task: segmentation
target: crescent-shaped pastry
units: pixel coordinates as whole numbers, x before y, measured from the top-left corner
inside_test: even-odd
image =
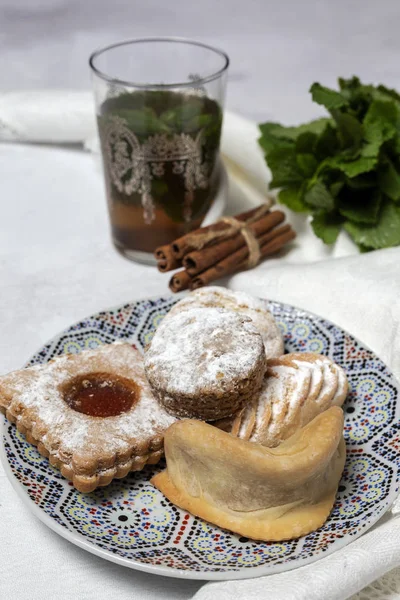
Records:
[[[345,461],[345,444],[343,438],[343,411],[335,406],[324,412],[286,441],[272,449],[239,439],[208,424],[192,420],[177,422],[168,429],[165,435],[165,449],[167,469],[153,477],[151,481],[170,501],[183,509],[216,525],[252,539],[271,541],[281,541],[303,536],[322,526],[330,514]]]

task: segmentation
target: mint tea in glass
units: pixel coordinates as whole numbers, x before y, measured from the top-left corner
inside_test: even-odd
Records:
[[[95,52],[90,58],[96,102],[97,116],[113,244],[127,258],[154,265],[153,251],[159,246],[168,243],[201,225],[218,192],[221,181],[221,167],[219,151],[228,58],[223,52],[199,43],[173,38],[154,38],[123,42]]]

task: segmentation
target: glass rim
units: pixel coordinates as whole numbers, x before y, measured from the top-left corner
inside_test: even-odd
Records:
[[[230,62],[229,56],[222,50],[204,43],[184,37],[164,36],[153,37],[135,38],[114,43],[96,50],[92,52],[89,58],[89,65],[92,70],[98,77],[111,84],[123,85],[127,87],[140,88],[144,89],[148,88],[157,89],[180,88],[191,88],[195,85],[201,85],[216,80],[228,69]],[[224,59],[225,63],[219,70],[205,77],[200,78],[194,81],[170,83],[166,84],[162,83],[139,83],[125,80],[113,77],[97,68],[94,63],[97,58],[106,52],[113,49],[132,44],[145,43],[150,43],[153,42],[163,42],[192,45],[209,50],[217,54]]]

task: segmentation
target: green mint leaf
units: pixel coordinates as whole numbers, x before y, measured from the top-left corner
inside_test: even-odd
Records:
[[[362,121],[367,111],[372,98],[368,89],[363,85],[357,77],[354,77],[350,79],[343,79],[339,78],[338,82],[342,94],[348,101],[351,112],[358,120]]]
[[[308,212],[309,209],[302,199],[301,188],[290,187],[281,190],[278,195],[278,202],[286,206],[291,210],[295,212]]]
[[[373,170],[372,172],[368,172],[358,176],[351,178],[346,179],[346,185],[353,190],[366,190],[372,187],[376,187],[377,183],[376,174]]]
[[[331,89],[323,86],[318,83],[314,83],[310,88],[310,92],[312,96],[313,101],[325,107],[329,111],[347,106],[347,100],[341,93]]]
[[[327,123],[324,130],[321,133],[317,141],[315,148],[315,153],[318,158],[322,160],[330,156],[332,156],[339,150],[340,146],[337,129],[331,123]]]
[[[396,101],[400,103],[400,94],[393,89],[388,88],[382,84],[377,86],[377,90],[384,96]]]
[[[318,135],[310,131],[302,133],[296,138],[295,143],[295,147],[296,153],[300,154],[305,153],[310,154],[314,154],[317,142],[318,142]]]
[[[342,148],[350,148],[354,150],[360,148],[363,137],[363,126],[353,115],[334,110],[332,113],[337,124],[338,135]]]
[[[282,125],[276,122],[266,122],[259,125],[259,129],[262,137],[278,139],[287,139],[293,142],[293,136],[290,136],[286,131],[291,128]]]
[[[296,155],[294,149],[277,147],[269,152],[267,162],[273,176],[270,186],[272,189],[278,187],[294,186],[301,183],[304,178],[304,176],[299,167],[296,160]]]
[[[390,247],[400,245],[400,207],[395,205],[391,200],[385,200],[380,211],[379,219],[376,225],[363,225],[348,221],[344,225],[345,229],[357,244],[370,248],[376,249]]]
[[[377,86],[369,85],[363,85],[357,77],[347,80],[339,79],[339,86],[343,95],[349,100],[349,105],[358,118],[362,120],[367,112],[370,105],[374,100],[383,101],[393,101],[400,106],[400,96],[397,92],[382,85]]]
[[[263,149],[266,155],[272,150],[278,148],[292,147],[294,142],[296,142],[304,134],[312,134],[319,135],[330,121],[329,119],[323,118],[295,127],[286,127],[274,122],[267,122],[259,125],[261,135],[258,141],[260,145]]]
[[[360,157],[352,161],[348,161],[339,154],[337,156],[327,159],[319,166],[318,171],[323,173],[326,169],[333,170],[338,170],[350,178],[356,177],[361,174],[370,172],[374,169],[378,161],[377,157],[375,158]]]
[[[369,195],[365,192],[359,192],[357,193],[347,188],[347,193],[342,192],[339,199],[339,211],[342,216],[353,222],[364,224],[374,224],[377,222],[382,202],[382,195],[379,191],[374,189]]]
[[[209,126],[214,124],[214,119],[213,115],[209,114],[201,114],[203,115],[198,115],[187,121],[181,127],[187,133],[191,133],[198,132],[201,128],[206,130]]]
[[[362,156],[367,157],[377,157],[382,144],[386,141],[394,137],[397,133],[397,125],[399,121],[399,110],[394,102],[375,100],[370,106],[363,121],[364,131],[364,137],[367,142],[362,150]]]
[[[168,110],[163,112],[160,116],[160,121],[161,121],[168,126],[172,126],[172,127],[176,126],[177,122],[177,111],[174,109],[170,109]]]
[[[206,113],[204,111],[204,107],[195,97],[190,103],[179,105],[162,112],[159,118],[159,122],[170,129],[171,133],[178,133],[182,131],[186,133],[193,133],[203,128],[207,128],[219,121],[217,120],[214,114]]]
[[[374,249],[369,247],[362,245],[364,244],[357,244],[358,247],[360,251],[360,253],[365,253],[369,252],[373,250]]]
[[[318,166],[318,162],[314,155],[306,153],[296,154],[296,161],[301,171],[306,178],[312,177],[315,171]]]
[[[391,155],[395,155],[395,156],[400,154],[400,132],[398,132],[393,138],[393,139],[385,143],[385,149],[387,149]]]
[[[344,181],[336,181],[329,186],[329,190],[332,196],[333,196],[336,198],[342,189],[345,184]]]
[[[325,185],[320,181],[316,181],[307,191],[304,196],[305,203],[314,208],[323,209],[330,211],[334,209],[335,205],[335,200]]]
[[[313,219],[311,225],[316,236],[320,238],[325,244],[333,244],[336,240],[340,231],[342,223],[342,219],[337,214],[321,211],[313,216]]]
[[[380,188],[384,194],[390,198],[395,201],[400,201],[400,173],[396,169],[390,159],[386,159],[385,164],[381,168],[378,173],[378,183]]]
[[[154,110],[149,107],[145,107],[142,109],[114,109],[112,116],[117,116],[124,119],[128,128],[135,132],[136,135],[150,135],[161,132],[169,132],[170,128],[166,124],[159,120]],[[105,115],[104,119],[108,119],[108,115]]]
[[[321,118],[314,120],[298,126],[288,127],[286,129],[286,135],[290,136],[292,139],[297,140],[300,135],[307,133],[312,133],[318,135],[322,133],[327,125],[331,123],[331,119],[327,118]]]
[[[354,178],[361,174],[370,172],[374,169],[377,163],[377,158],[361,157],[349,163],[343,162],[340,166],[340,170],[346,175],[350,178]]]
[[[204,101],[200,98],[196,98],[195,96],[191,96],[190,102],[182,102],[181,106],[176,107],[177,114],[177,118],[181,121],[189,121],[193,118],[200,115],[204,110]]]
[[[353,93],[361,87],[362,87],[359,77],[354,76],[350,79],[340,78],[338,78],[338,84],[341,91],[342,92],[346,91],[349,92]]]
[[[271,122],[267,122],[260,125],[259,128],[262,136],[257,140],[267,156],[272,150],[279,148],[292,148],[294,145],[293,140],[289,137],[284,135],[287,128],[277,123]]]
[[[324,130],[327,124],[331,122],[329,118],[321,118],[298,126],[284,126],[275,122],[268,122],[258,125],[262,136],[272,136],[281,139],[286,139],[295,141],[302,133],[314,133],[318,135]]]
[[[281,149],[294,149],[294,142],[287,139],[277,138],[273,136],[261,136],[258,140],[259,144],[263,150],[267,160],[269,154],[272,150]]]

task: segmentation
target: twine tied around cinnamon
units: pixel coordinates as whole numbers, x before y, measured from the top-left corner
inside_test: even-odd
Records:
[[[247,261],[247,268],[252,268],[257,265],[261,257],[260,246],[258,240],[249,226],[269,212],[272,202],[261,205],[250,218],[244,221],[240,221],[233,216],[222,217],[220,221],[226,223],[228,227],[220,231],[209,231],[202,233],[192,234],[187,234],[186,239],[187,243],[197,251],[217,240],[227,239],[236,235],[241,234],[248,248],[249,255]]]

